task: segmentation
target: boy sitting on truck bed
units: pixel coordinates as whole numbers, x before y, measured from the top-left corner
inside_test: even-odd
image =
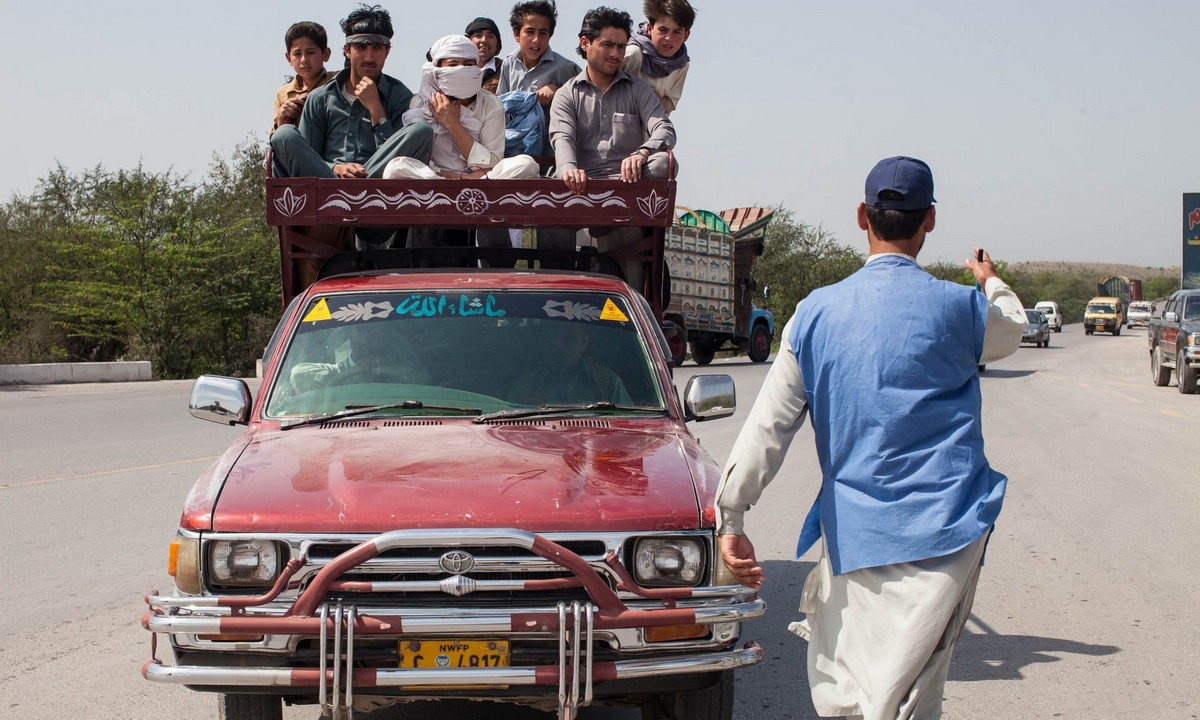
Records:
[[[556,5],[546,0],[535,0],[514,5],[510,17],[510,23],[518,48],[502,62],[497,92],[500,96],[513,91],[533,92],[545,115],[556,92],[568,79],[580,72],[579,66],[549,48],[549,42],[555,31],[557,15]],[[546,153],[547,138],[543,130],[542,142],[529,151],[533,154]]]
[[[324,64],[330,59],[331,51],[328,46],[326,30],[319,23],[305,21],[292,24],[285,33],[285,57],[296,74],[278,90],[275,96],[273,132],[283,125],[297,125],[305,100],[313,89],[331,80],[336,74],[326,70]]]
[[[639,25],[627,46],[622,68],[627,74],[642,78],[650,84],[668,116],[676,108],[681,97],[690,62],[686,46],[695,17],[695,11],[687,0],[645,0],[643,8],[647,21]]]
[[[425,163],[430,157],[433,134],[428,124],[418,119],[405,126],[402,119],[413,94],[402,82],[382,73],[389,52],[393,30],[388,12],[377,6],[369,7],[364,5],[349,14],[340,24],[347,38],[343,50],[349,66],[339,72],[334,81],[312,90],[304,105],[298,128],[283,126],[274,133],[270,142],[273,154],[273,172],[278,177],[332,177],[347,178],[380,177],[387,162],[397,156],[415,157]]]

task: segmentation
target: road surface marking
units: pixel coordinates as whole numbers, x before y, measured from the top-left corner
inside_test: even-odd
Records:
[[[210,462],[215,460],[220,456],[209,456],[169,462],[109,470],[78,475],[64,476],[20,483],[8,483],[0,484],[0,490],[21,488],[53,483],[62,481],[86,479],[107,476],[117,474],[162,468],[195,463],[205,461]]]

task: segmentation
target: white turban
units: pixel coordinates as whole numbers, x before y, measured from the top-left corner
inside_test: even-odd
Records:
[[[471,59],[478,60],[479,52],[477,47],[467,36],[459,34],[445,36],[436,41],[430,48],[430,53],[434,66],[441,60],[452,58]]]
[[[436,67],[439,62],[450,58],[478,60],[478,48],[464,34],[443,36],[430,47],[431,62],[423,63],[421,85],[418,94],[422,102],[404,113],[403,122],[407,124],[416,118],[429,122],[436,135],[445,132],[445,128],[435,121],[429,108],[429,103],[434,91],[439,90],[449,96],[464,100],[471,98],[481,92],[482,69],[475,66],[444,68]],[[464,104],[460,109],[460,120],[471,137],[478,138],[483,122]]]

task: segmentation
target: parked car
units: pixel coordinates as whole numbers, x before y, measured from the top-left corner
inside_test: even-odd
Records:
[[[1062,332],[1062,315],[1057,302],[1053,301],[1041,301],[1035,304],[1034,309],[1043,312],[1047,319],[1051,330],[1058,332]]]
[[[1049,346],[1051,330],[1047,316],[1040,310],[1026,308],[1027,326],[1022,334],[1021,343],[1033,343],[1044,348]]]
[[[1148,327],[1153,314],[1153,303],[1145,301],[1136,301],[1130,303],[1127,313],[1126,320],[1126,327],[1131,328],[1137,326]]]

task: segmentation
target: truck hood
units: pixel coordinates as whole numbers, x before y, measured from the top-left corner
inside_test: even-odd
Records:
[[[492,425],[456,420],[353,421],[342,427],[309,427],[256,434],[230,468],[210,509],[211,529],[225,532],[376,533],[397,529],[514,527],[536,532],[607,531],[697,528],[701,520],[693,477],[697,463],[705,460],[689,435],[671,431],[669,422],[657,417],[649,430],[646,424],[598,419],[539,421]]]

